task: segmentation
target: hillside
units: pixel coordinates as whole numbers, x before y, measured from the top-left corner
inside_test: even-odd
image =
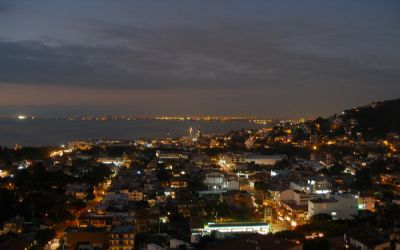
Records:
[[[339,116],[344,123],[348,124],[353,123],[355,127],[354,128],[355,130],[360,132],[366,137],[385,137],[387,133],[394,132],[400,132],[400,99],[395,99],[371,104],[366,106],[360,107],[345,111]]]

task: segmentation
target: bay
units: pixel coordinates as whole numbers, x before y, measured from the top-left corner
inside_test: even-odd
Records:
[[[209,134],[215,134],[226,133],[233,130],[262,128],[264,126],[247,121],[196,121],[192,120],[184,121],[146,120],[108,120],[104,121],[92,120],[43,119],[27,119],[23,120],[13,119],[0,119],[0,145],[5,146],[13,146],[17,144],[24,146],[35,146],[58,145],[74,140],[91,140],[104,139],[121,140],[153,138],[180,137],[185,135],[189,135],[189,128],[192,127],[195,132],[198,128],[202,133]]]

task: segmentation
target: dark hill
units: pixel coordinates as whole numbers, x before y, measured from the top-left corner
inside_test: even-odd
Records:
[[[344,122],[349,123],[356,121],[355,130],[361,132],[365,137],[374,138],[378,137],[382,138],[386,136],[387,133],[394,132],[400,132],[400,98],[395,100],[390,100],[381,102],[373,103],[369,105],[352,109],[351,110],[347,110],[342,114],[340,116]]]

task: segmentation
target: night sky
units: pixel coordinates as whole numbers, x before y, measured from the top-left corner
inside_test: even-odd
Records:
[[[123,1],[78,0],[54,1],[0,1],[0,115],[33,114],[63,115],[68,114],[195,115],[207,114],[218,115],[252,115],[285,118],[331,114],[345,109],[375,101],[400,97],[400,1],[380,0],[330,0],[226,1],[222,0],[180,1],[169,0]]]

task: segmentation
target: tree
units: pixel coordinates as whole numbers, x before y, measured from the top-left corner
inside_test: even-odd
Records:
[[[345,168],[342,164],[338,163],[334,163],[334,165],[333,166],[329,168],[329,171],[332,175],[337,176],[342,174],[345,169]]]
[[[316,238],[318,239],[308,240],[304,241],[303,244],[303,250],[329,250],[330,248],[330,244],[328,240],[324,238]]]
[[[87,200],[91,200],[95,199],[94,190],[93,191],[93,186],[90,186],[87,191],[87,195],[86,198]]]
[[[5,189],[0,189],[0,224],[5,221],[14,217],[17,215],[17,199],[15,195],[12,191]]]
[[[356,172],[356,180],[355,184],[357,189],[361,191],[372,191],[372,185],[373,185],[371,176],[370,175],[370,170],[368,169],[363,169]]]
[[[101,165],[95,166],[92,169],[82,176],[82,181],[90,185],[97,185],[102,182],[108,177],[112,174],[112,172],[110,168],[108,166],[100,164]]]
[[[86,203],[84,201],[80,200],[75,200],[71,203],[71,207],[77,210],[80,210],[85,208],[86,207]]]
[[[264,182],[258,181],[260,182],[255,182],[254,184],[254,188],[259,191],[264,191],[264,192],[268,190],[268,187],[266,183]]]
[[[309,140],[310,135],[303,130],[304,129],[298,128],[296,129],[294,129],[293,134],[293,141],[297,141],[298,142],[302,141]]]
[[[46,245],[48,241],[52,240],[55,236],[55,231],[52,229],[45,229],[37,231],[36,236],[36,240],[39,246],[44,246]]]
[[[161,167],[157,169],[156,175],[158,180],[161,181],[168,181],[170,179],[170,175],[166,169],[162,167]]]
[[[319,214],[313,215],[311,218],[311,223],[324,223],[332,221],[332,217],[328,214],[325,214],[321,213]]]
[[[282,159],[284,160],[279,161],[274,165],[273,169],[276,170],[281,170],[285,169],[290,166],[290,162],[286,159]]]

